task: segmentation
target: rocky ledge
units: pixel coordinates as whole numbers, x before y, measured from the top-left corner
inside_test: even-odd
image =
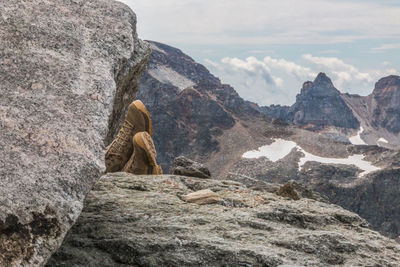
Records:
[[[76,224],[71,229],[58,252],[48,261],[48,266],[268,266],[291,265],[324,266],[334,265],[357,266],[396,266],[400,261],[400,245],[370,229],[367,223],[357,215],[334,205],[306,198],[296,200],[279,196],[274,193],[252,190],[240,183],[228,180],[202,179],[170,175],[158,176],[135,176],[124,173],[117,173],[103,176],[86,198],[84,209]],[[209,189],[218,195],[217,200],[204,205],[186,202],[187,195],[203,189]]]

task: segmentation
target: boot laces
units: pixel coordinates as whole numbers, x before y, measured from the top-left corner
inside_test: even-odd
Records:
[[[122,127],[117,136],[115,140],[111,144],[109,152],[112,153],[118,153],[124,150],[122,149],[127,146],[129,144],[130,140],[129,140],[134,128],[134,126],[130,123],[127,121],[125,121],[122,126]]]

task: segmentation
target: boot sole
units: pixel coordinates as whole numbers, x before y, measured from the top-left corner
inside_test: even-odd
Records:
[[[153,136],[153,134],[152,123],[150,115],[147,109],[143,103],[139,100],[135,100],[132,104],[136,107],[137,110],[141,111],[144,116],[146,123],[148,127],[148,133],[151,135],[149,136]]]
[[[134,136],[134,142],[141,148],[145,151],[150,164],[152,168],[152,174],[162,174],[162,171],[161,166],[157,165],[156,158],[156,152],[154,144],[151,137],[148,133],[144,132],[140,132]]]

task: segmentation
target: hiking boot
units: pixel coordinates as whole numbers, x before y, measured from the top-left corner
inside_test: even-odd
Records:
[[[122,170],[131,156],[133,152],[133,145],[132,140],[134,135],[139,132],[145,131],[152,135],[152,124],[151,120],[150,115],[143,103],[139,100],[136,100],[129,105],[127,114],[124,122],[121,129],[116,137],[110,145],[106,148],[105,157],[106,173],[111,172],[117,172]]]
[[[146,132],[140,132],[134,135],[133,142],[134,152],[133,154],[123,169],[123,171],[138,175],[143,174],[153,174],[155,175],[162,174],[162,170],[160,165],[157,165],[156,158],[156,150],[152,139],[150,135]]]

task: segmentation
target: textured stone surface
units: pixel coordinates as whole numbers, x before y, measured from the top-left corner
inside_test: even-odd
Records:
[[[400,261],[400,245],[394,241],[384,237],[369,229],[366,222],[357,215],[334,205],[319,202],[306,198],[295,201],[272,193],[250,190],[242,184],[237,182],[174,176],[137,176],[121,173],[115,173],[102,177],[87,197],[82,214],[67,236],[61,248],[49,261],[48,266],[278,266],[283,264],[301,266],[397,266]],[[207,188],[217,193],[224,200],[219,204],[198,205],[184,202],[183,195]]]
[[[202,164],[191,160],[183,156],[181,156],[174,159],[174,165],[172,173],[177,175],[194,177],[203,178],[210,178],[211,174],[208,168]]]
[[[207,204],[219,203],[223,200],[219,197],[219,195],[209,189],[204,189],[191,193],[190,193],[184,196],[184,200],[189,203],[195,203],[200,205]]]
[[[136,37],[136,15],[126,6],[118,2],[102,0],[36,0],[30,1],[0,1],[0,145],[2,153],[0,161],[0,266],[42,265],[59,245],[66,232],[79,215],[84,197],[103,170],[104,145],[109,128],[116,130],[119,116],[125,111],[124,104],[132,100],[138,88],[139,75],[145,67],[149,52],[149,47]],[[113,125],[109,125],[109,121],[114,121]]]

